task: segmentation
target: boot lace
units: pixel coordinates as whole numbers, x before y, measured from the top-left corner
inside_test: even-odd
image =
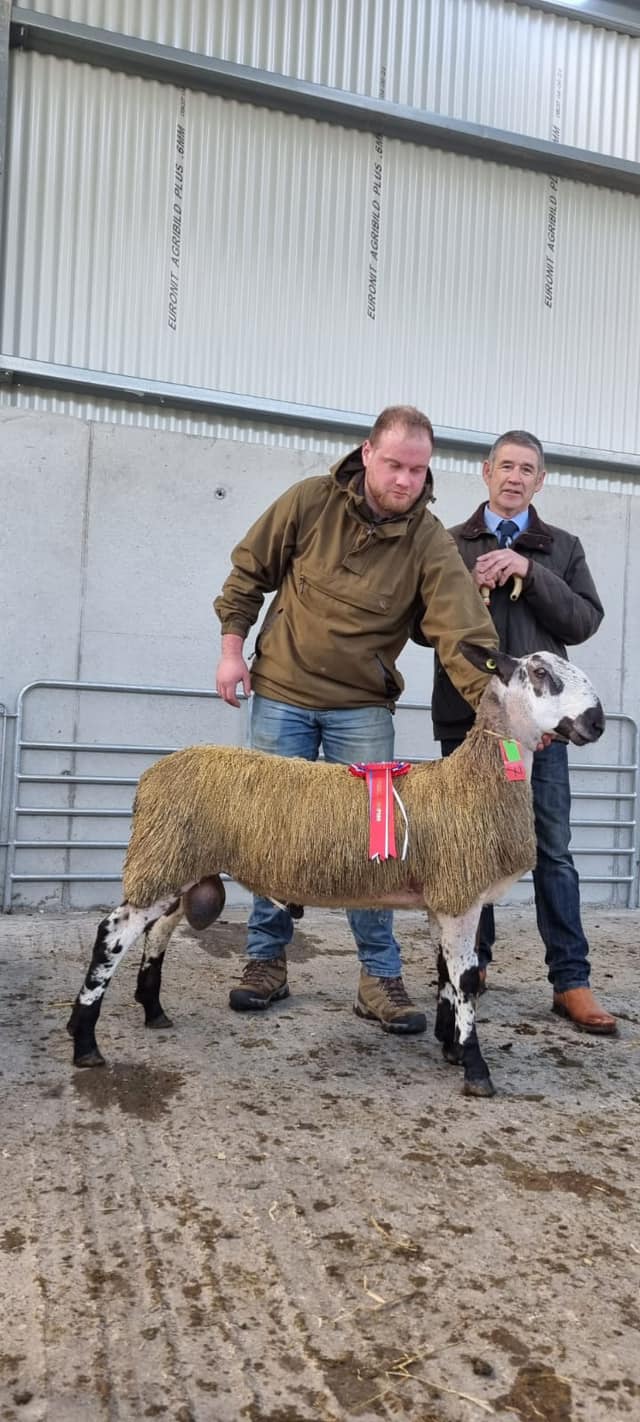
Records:
[[[257,987],[270,986],[274,975],[278,976],[281,970],[282,964],[282,959],[269,960],[249,959],[243,969],[240,980],[244,986]]]
[[[405,988],[402,977],[395,978],[386,978],[380,980],[384,989],[394,1006],[399,1007],[412,1007],[412,1002]]]

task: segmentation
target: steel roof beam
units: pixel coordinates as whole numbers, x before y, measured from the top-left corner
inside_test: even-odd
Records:
[[[308,118],[442,150],[636,194],[640,193],[640,163],[446,116],[273,73],[77,23],[50,15],[13,7],[11,27],[11,46],[121,71]]]
[[[172,409],[184,409],[212,419],[220,417],[287,428],[358,437],[368,434],[376,413],[349,411],[283,401],[43,362],[0,353],[0,384],[79,393],[95,400],[117,400]],[[607,472],[625,476],[640,477],[640,456],[628,453],[543,442],[548,466]],[[436,430],[437,452],[474,453],[479,459],[485,456],[498,434],[439,426]]]
[[[515,0],[515,3],[527,8],[539,10],[568,19],[615,31],[632,36],[640,36],[640,19],[637,0],[596,0]]]

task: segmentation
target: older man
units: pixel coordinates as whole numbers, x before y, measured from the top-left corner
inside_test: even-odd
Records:
[[[566,657],[566,644],[580,644],[594,634],[603,619],[603,610],[579,540],[573,533],[542,522],[532,502],[545,480],[544,455],[540,441],[529,432],[515,430],[499,436],[481,470],[490,497],[467,520],[449,530],[478,588],[488,589],[492,617],[500,639],[501,650],[518,657],[536,650],[547,650]],[[598,1004],[591,990],[587,943],[581,922],[579,880],[570,852],[570,791],[566,745],[556,741],[535,753],[532,778],[537,844],[537,865],[533,875],[538,929],[545,945],[548,976],[553,988],[553,1010],[588,1032],[612,1036],[617,1031],[615,1019]],[[461,743],[474,718],[474,711],[451,682],[440,658],[436,658],[432,707],[434,734],[446,756]],[[485,981],[495,935],[493,908],[486,905],[481,916],[478,945],[481,982]],[[522,579],[522,594],[515,602],[510,599],[514,576]]]

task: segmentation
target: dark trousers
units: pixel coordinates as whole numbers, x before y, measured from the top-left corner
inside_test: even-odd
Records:
[[[554,742],[543,750],[534,753],[531,779],[537,846],[537,863],[533,873],[537,926],[544,945],[549,980],[558,992],[589,985],[588,945],[581,925],[579,880],[570,852],[570,792],[567,747],[559,742]],[[495,940],[495,923],[493,905],[487,904],[482,909],[478,935],[478,957],[480,966],[485,967],[492,959],[492,950]],[[441,740],[442,756],[450,755],[461,743],[461,739]]]

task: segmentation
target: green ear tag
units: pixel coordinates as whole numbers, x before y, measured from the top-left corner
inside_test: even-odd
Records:
[[[506,778],[510,781],[526,781],[526,770],[521,757],[521,752],[519,744],[515,739],[505,739],[500,741],[499,747]]]

